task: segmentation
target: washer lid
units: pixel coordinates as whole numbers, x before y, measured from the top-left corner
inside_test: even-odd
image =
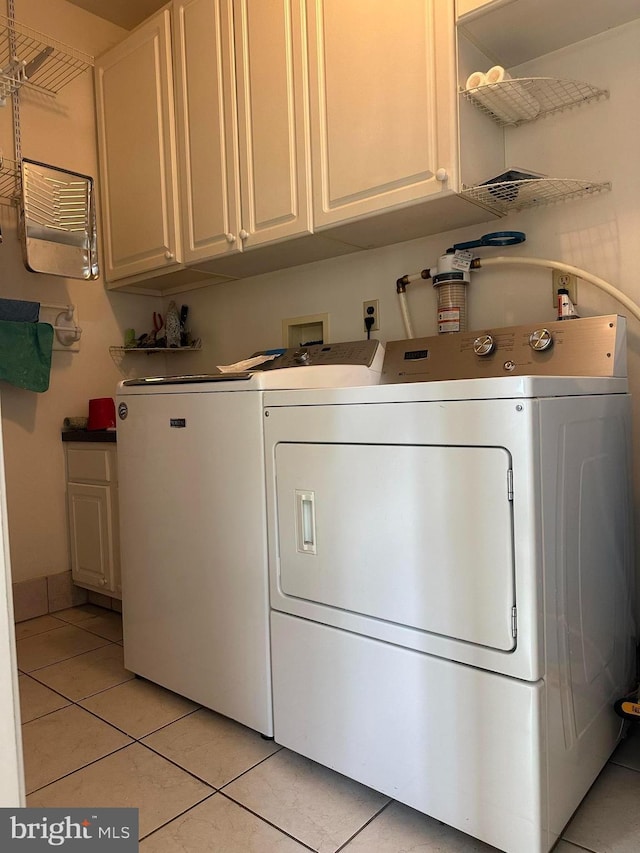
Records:
[[[212,382],[220,382],[242,380],[249,380],[252,376],[252,372],[246,372],[207,374],[179,375],[170,376],[148,377],[143,377],[124,381],[120,383],[121,387],[140,386],[175,385],[190,384],[196,384]]]
[[[312,346],[286,350],[277,358],[253,370],[186,375],[147,377],[124,380],[119,385],[119,394],[162,393],[186,393],[222,391],[237,391],[365,386],[378,384],[384,357],[384,345],[378,340],[359,341]]]

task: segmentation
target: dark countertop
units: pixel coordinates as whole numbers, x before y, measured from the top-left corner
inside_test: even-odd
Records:
[[[61,435],[62,441],[99,442],[108,442],[115,443],[117,440],[116,430],[91,430],[82,429],[78,430],[62,430]]]

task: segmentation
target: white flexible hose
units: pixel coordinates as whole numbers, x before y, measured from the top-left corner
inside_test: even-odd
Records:
[[[505,257],[482,258],[480,262],[480,268],[496,265],[522,265],[539,266],[558,270],[574,275],[587,281],[609,294],[622,304],[636,319],[640,320],[640,306],[615,287],[603,279],[591,274],[584,270],[566,263],[547,259],[524,257]]]
[[[397,293],[399,300],[402,318],[405,330],[406,338],[410,339],[414,338],[414,334],[408,309],[407,300],[407,295],[405,291]]]

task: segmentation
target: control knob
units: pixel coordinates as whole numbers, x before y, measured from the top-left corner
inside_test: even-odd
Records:
[[[473,349],[475,354],[480,357],[485,357],[493,353],[496,347],[495,340],[491,334],[483,334],[476,338],[473,343]]]
[[[529,345],[534,351],[541,352],[548,350],[553,344],[553,337],[550,331],[545,328],[540,328],[532,332],[529,337]]]
[[[293,355],[294,355],[294,359],[298,364],[303,365],[308,364],[310,359],[310,355],[308,350],[303,348],[295,351]]]

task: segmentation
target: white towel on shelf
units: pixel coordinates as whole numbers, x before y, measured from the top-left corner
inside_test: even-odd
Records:
[[[512,80],[509,74],[502,66],[493,66],[486,74],[476,70],[467,78],[466,89],[471,91],[472,97],[502,121],[508,123],[514,123],[535,118],[539,113],[540,105],[528,92],[525,87],[514,81],[509,83],[509,87],[501,87],[493,85]]]
[[[487,85],[497,84],[509,81],[509,85],[501,90],[494,90],[496,95],[502,102],[507,113],[511,114],[514,120],[532,120],[540,113],[540,103],[527,91],[526,87],[516,81],[512,81],[511,75],[501,66],[495,65],[485,75],[485,80]]]
[[[491,90],[486,88],[487,84],[487,77],[483,72],[475,71],[467,78],[466,85],[466,89],[471,91],[471,95],[474,99],[498,118],[505,122],[511,123],[518,120],[514,113],[506,108],[496,89]]]
[[[473,71],[466,80],[465,89],[474,89],[480,87],[486,83],[486,78],[485,74],[479,71]]]

